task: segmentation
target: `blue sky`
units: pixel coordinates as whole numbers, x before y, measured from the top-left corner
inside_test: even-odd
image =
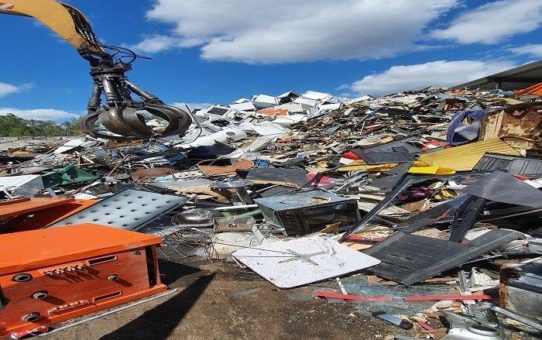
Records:
[[[83,11],[91,22],[97,35],[107,44],[129,46],[153,60],[138,60],[128,75],[132,81],[170,103],[228,103],[236,99],[260,93],[276,95],[289,90],[302,92],[310,89],[340,95],[380,94],[429,86],[449,86],[542,58],[542,0],[465,1],[455,0],[198,0],[131,0],[99,1],[71,0],[66,1]],[[72,47],[30,18],[0,15],[0,39],[2,46],[0,77],[0,114],[10,111],[27,118],[63,120],[84,112],[91,85],[86,62],[80,58]]]

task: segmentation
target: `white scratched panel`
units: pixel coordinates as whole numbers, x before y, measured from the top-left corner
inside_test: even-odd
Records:
[[[280,288],[291,288],[340,276],[374,266],[380,263],[380,260],[349,248],[331,239],[321,235],[314,235],[289,241],[277,242],[235,252],[233,256],[245,265],[275,285]]]

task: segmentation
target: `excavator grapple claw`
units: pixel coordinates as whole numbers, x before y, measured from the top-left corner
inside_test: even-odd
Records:
[[[80,119],[80,127],[83,132],[96,138],[101,138],[122,140],[133,139],[148,139],[164,137],[175,135],[182,135],[188,128],[192,121],[188,113],[178,108],[163,104],[145,104],[143,105],[126,106],[123,108],[112,108],[102,107],[94,111],[90,111]],[[146,118],[150,118],[154,116],[164,120],[167,126],[153,127],[149,126],[146,122]],[[114,134],[110,134],[99,131],[98,122],[107,130]]]
[[[157,97],[143,90],[128,80],[124,73],[130,70],[133,62],[139,57],[135,52],[123,47],[107,46],[100,42],[94,33],[89,21],[78,9],[70,5],[52,0],[9,0],[9,4],[0,2],[0,14],[5,14],[34,17],[52,30],[76,49],[82,58],[88,61],[90,66],[90,74],[93,80],[92,92],[87,106],[88,112],[79,122],[83,132],[96,138],[115,139],[149,139],[183,134],[189,127],[192,121],[191,117],[187,112],[165,104]],[[168,124],[164,127],[150,127],[147,120],[153,116],[160,118]]]
[[[160,99],[135,85],[126,78],[125,73],[131,69],[130,64],[119,62],[113,63],[109,60],[104,60],[91,67],[91,75],[94,85],[88,106],[88,112],[80,121],[80,126],[83,132],[96,138],[102,138],[123,140],[130,139],[150,139],[176,135],[183,135],[192,122],[190,115],[179,108],[164,104]],[[152,127],[147,123],[152,117],[161,119],[168,125],[160,124],[156,127]],[[109,133],[102,131],[106,129]],[[138,100],[133,99],[137,96]]]

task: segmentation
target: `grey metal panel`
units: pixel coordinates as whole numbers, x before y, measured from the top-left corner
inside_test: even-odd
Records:
[[[404,151],[388,152],[375,152],[373,151],[369,152],[365,152],[362,150],[352,150],[355,154],[362,158],[367,164],[374,164],[397,163],[407,163],[412,161],[414,157],[414,154],[409,153],[405,147]]]
[[[542,160],[496,154],[485,154],[475,166],[473,169],[482,172],[490,172],[498,170],[513,174],[526,175],[542,175]]]
[[[495,171],[479,179],[474,183],[467,186],[462,192],[471,195],[484,198],[492,201],[536,208],[542,207],[542,192],[537,189],[507,173],[499,171]]]
[[[136,230],[142,227],[147,223],[186,202],[188,198],[179,196],[167,195],[132,189],[128,189],[103,200],[69,217],[54,224],[52,227],[57,227],[83,223],[93,223],[130,230]]]
[[[255,199],[255,202],[261,207],[267,207],[275,211],[281,211],[311,207],[322,204],[327,204],[347,201],[351,199],[348,199],[321,189],[313,189],[311,190],[294,192],[283,195]]]
[[[542,81],[542,60],[541,60],[514,68],[482,78],[458,85],[451,88],[452,89],[459,89],[468,88],[473,89],[480,88],[478,89],[488,90],[496,88],[497,85],[501,84],[501,88],[505,90],[511,90],[524,88]]]
[[[529,260],[523,263],[503,268],[501,272],[500,301],[502,307],[512,312],[540,320],[542,320],[542,308],[539,307],[542,305],[542,257],[537,259]]]
[[[533,318],[540,320],[542,320],[542,293],[537,292],[512,286],[504,285],[501,291],[505,297],[503,307],[510,311]]]
[[[307,182],[307,176],[305,170],[299,169],[277,168],[254,168],[250,169],[246,177],[246,181],[251,181],[257,184],[266,183],[270,183],[286,185],[291,186],[303,187]]]
[[[381,260],[381,264],[372,269],[376,275],[407,285],[422,281],[459,266],[471,260],[489,252],[505,244],[522,237],[522,233],[510,230],[499,229],[492,230],[473,240],[466,246],[450,241],[398,232],[379,244],[364,252]]]
[[[367,153],[390,152],[401,152],[413,154],[417,154],[421,153],[421,149],[409,143],[420,141],[419,137],[409,137],[403,139],[383,144],[371,147],[365,148],[363,151]]]

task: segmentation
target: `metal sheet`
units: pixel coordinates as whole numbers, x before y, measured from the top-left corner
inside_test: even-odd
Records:
[[[386,191],[391,191],[398,183],[398,182],[402,180],[409,170],[412,164],[409,163],[403,163],[388,171],[383,173],[380,177],[371,179],[371,185],[377,187]]]
[[[73,164],[69,164],[66,166],[58,167],[46,172],[42,176],[43,183],[46,188],[62,186],[82,184],[91,182],[97,180],[99,177],[96,175],[77,167]]]
[[[408,187],[413,184],[420,180],[406,174],[400,176],[401,179],[399,183],[398,182],[391,193],[390,193],[373,208],[373,209],[363,216],[358,224],[354,226],[344,233],[340,239],[341,242],[345,241],[351,234],[360,231],[364,230],[368,222],[370,222],[381,211],[388,207],[397,196]],[[430,179],[423,178],[422,181]]]
[[[422,154],[419,159],[427,163],[432,166],[451,168],[460,171],[468,171],[473,169],[473,168],[484,155],[486,152],[490,152],[509,155],[520,156],[520,153],[506,143],[498,139],[492,139],[494,140],[475,142],[464,145],[429,153]]]
[[[474,166],[474,170],[482,172],[492,172],[498,170],[514,174],[531,176],[529,175],[538,176],[542,175],[542,160],[510,156],[495,154],[485,154],[479,162]]]
[[[252,181],[256,184],[275,184],[289,186],[300,187],[304,186],[307,182],[307,176],[305,170],[299,169],[273,168],[255,168],[250,170],[246,178],[246,180]]]
[[[422,281],[456,267],[493,250],[507,243],[522,237],[522,233],[510,230],[496,229],[488,232],[470,242],[467,246],[450,241],[398,232],[379,244],[364,252],[381,260],[381,264],[372,269],[376,275],[407,285]]]
[[[525,316],[542,321],[542,309],[540,308],[542,301],[542,258],[538,258],[528,260],[522,263],[505,266],[501,268],[500,277],[500,286],[499,290],[500,306],[512,312],[518,313]]]
[[[20,176],[14,176],[0,177],[0,191],[6,191],[14,195],[32,196],[44,189],[43,181],[40,175],[24,175]]]
[[[138,190],[128,189],[110,197],[78,213],[56,223],[52,227],[66,226],[74,224],[89,223],[101,224],[122,229],[133,230],[137,230],[149,222],[161,215],[185,203],[188,198],[177,196],[160,194]]]
[[[464,207],[461,208],[460,215],[455,218],[450,228],[451,230],[449,241],[456,242],[461,242],[468,231],[475,223],[482,212],[487,203],[486,199],[477,197],[471,197],[466,203]]]
[[[243,249],[233,253],[234,257],[270,282],[280,288],[291,288],[340,276],[377,265],[380,261],[372,257],[346,247],[331,239],[320,236],[310,236],[284,242],[279,241],[249,249]]]
[[[373,165],[374,164],[399,163],[407,163],[413,161],[414,155],[406,151],[386,152],[365,152],[361,150],[356,149],[351,152],[353,152],[360,157],[365,161],[365,163]]]
[[[2,223],[0,231],[6,233],[26,231],[44,228],[70,216],[94,204],[96,200],[76,200],[72,198],[63,199],[47,198],[34,198],[34,199],[20,203],[14,203],[5,208],[3,204],[0,204],[0,211],[4,210],[3,208],[13,209],[11,217]],[[0,218],[5,218],[6,214],[1,214]]]
[[[412,154],[419,154],[421,151],[421,149],[411,144],[420,140],[416,137],[410,137],[404,139],[395,141],[388,143],[382,144],[377,146],[369,147],[364,149],[365,152],[373,153],[382,152],[406,152]]]
[[[489,200],[498,202],[531,207],[536,208],[542,207],[542,191],[537,189],[509,174],[498,171],[488,174],[462,190],[462,192]]]
[[[216,160],[208,161],[204,161],[200,162],[197,166],[207,177],[218,176],[228,176],[235,175],[237,170],[248,170],[254,167],[254,163],[252,161],[244,159],[240,159],[232,164],[222,165],[215,165]],[[209,163],[211,164],[204,164]]]

